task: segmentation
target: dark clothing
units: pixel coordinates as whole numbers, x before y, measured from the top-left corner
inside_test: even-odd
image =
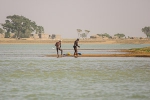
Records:
[[[61,42],[56,42],[55,47],[56,45],[57,56],[59,57],[58,49],[59,50],[61,51],[61,55],[62,55],[62,51],[63,52],[61,48]]]
[[[74,43],[74,47],[73,45],[74,51],[74,56],[78,56],[78,54],[77,47],[81,47],[78,45],[78,41],[80,40],[76,40]]]
[[[61,56],[62,54],[62,49],[60,48],[56,48],[57,54],[58,55],[59,55],[58,52],[59,49],[61,52]]]
[[[55,48],[60,48],[61,46],[61,42],[56,42],[55,46],[57,47]]]
[[[78,47],[77,46],[73,46],[74,49]]]
[[[74,43],[74,46],[78,46],[78,41],[77,39]]]

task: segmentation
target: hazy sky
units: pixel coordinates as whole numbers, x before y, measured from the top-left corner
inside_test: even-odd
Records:
[[[77,38],[77,33],[76,29],[86,30],[90,30],[91,31],[88,36],[95,34],[107,33],[113,36],[114,34],[118,33],[122,33],[126,35],[127,36],[139,36],[146,37],[142,31],[141,30],[142,28],[146,26],[150,26],[150,0],[0,0],[0,23],[4,23],[6,19],[6,16],[15,14],[17,15],[21,15],[31,20],[36,22],[38,26],[43,26],[45,30],[45,33],[52,34],[58,34],[62,35],[62,38]]]

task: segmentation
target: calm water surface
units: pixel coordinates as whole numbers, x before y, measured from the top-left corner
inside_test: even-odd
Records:
[[[49,54],[54,54],[57,52],[51,48],[55,46],[51,44],[0,44],[0,100],[42,100],[40,99],[47,100],[150,100],[150,58],[134,57],[94,57],[90,58],[86,57],[77,58],[69,57],[60,58],[50,57],[45,56]],[[79,51],[82,53],[120,53],[115,51],[117,49],[126,49],[143,47],[150,46],[145,44],[141,45],[125,44],[121,45],[116,44],[110,45],[90,45],[82,44]],[[73,54],[72,45],[66,44],[62,46],[65,49],[64,52],[65,53],[69,52]],[[91,49],[97,49],[95,50],[89,50]]]

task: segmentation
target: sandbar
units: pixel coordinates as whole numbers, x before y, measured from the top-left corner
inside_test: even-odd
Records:
[[[84,54],[77,56],[80,57],[150,57],[150,53],[142,53],[144,54],[136,53],[128,53],[126,54]],[[57,57],[57,55],[56,54],[53,54],[49,55],[45,55],[48,57]],[[62,56],[65,57],[75,57],[73,55],[69,55],[67,56]]]

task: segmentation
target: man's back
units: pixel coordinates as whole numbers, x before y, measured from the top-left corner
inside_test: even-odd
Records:
[[[74,42],[74,46],[78,46],[78,42],[77,40]]]
[[[56,42],[55,46],[58,47],[62,46],[61,45],[61,43],[60,42]]]

